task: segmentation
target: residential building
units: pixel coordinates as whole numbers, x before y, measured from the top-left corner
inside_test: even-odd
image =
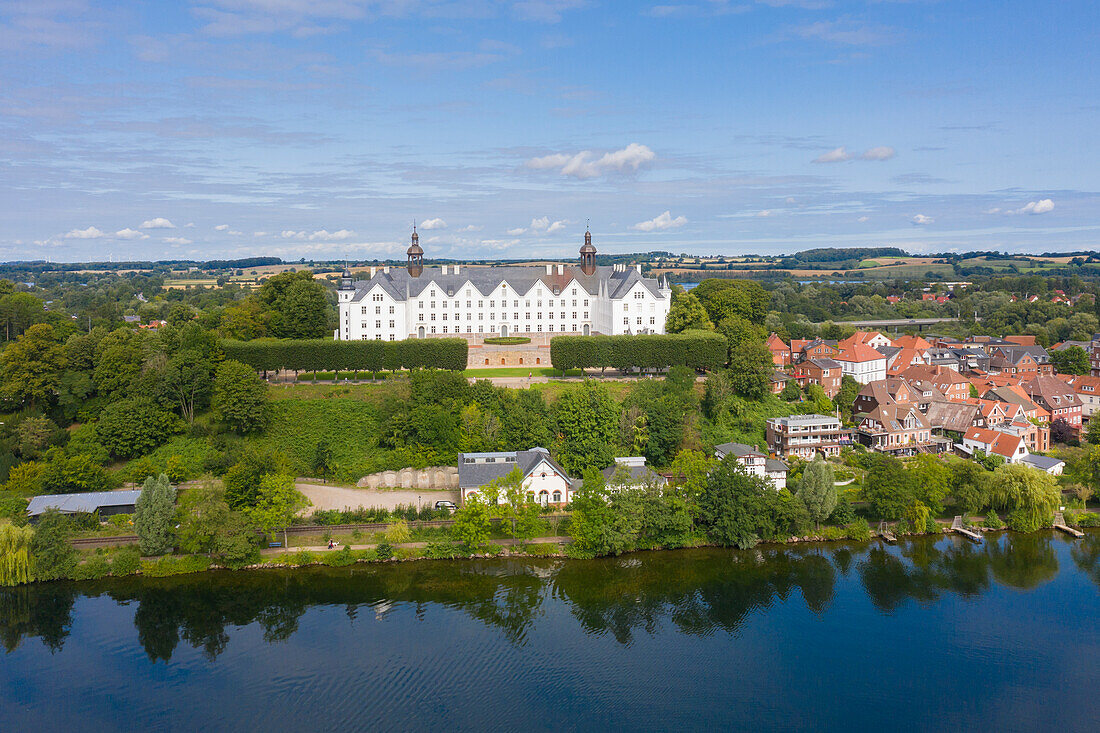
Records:
[[[722,461],[727,455],[733,455],[749,474],[765,477],[771,480],[776,489],[782,489],[786,487],[786,480],[789,467],[783,461],[772,458],[760,451],[756,447],[745,444],[731,442],[716,446],[715,457]]]
[[[793,456],[810,460],[819,452],[827,456],[834,456],[839,454],[841,447],[852,444],[851,432],[843,427],[839,418],[826,415],[795,415],[767,419],[767,442],[769,451],[783,458]]]
[[[768,338],[766,344],[772,356],[774,365],[781,368],[790,365],[792,358],[791,349],[790,345],[786,343],[776,334],[772,333]]]
[[[842,379],[842,368],[840,363],[828,357],[822,357],[805,360],[794,365],[792,375],[803,389],[812,384],[817,384],[821,386],[825,394],[832,400],[840,391]]]
[[[843,374],[853,377],[857,382],[864,384],[876,380],[886,378],[886,359],[883,355],[867,344],[857,343],[841,351],[831,358],[840,363]]]
[[[927,382],[936,388],[949,400],[961,400],[970,396],[971,382],[957,371],[943,366],[917,365],[912,365],[898,375],[905,379]]]
[[[458,453],[458,473],[460,494],[463,501],[473,495],[481,493],[481,489],[495,479],[504,477],[518,467],[522,475],[522,484],[530,499],[544,506],[550,505],[561,506],[572,501],[574,491],[579,488],[581,481],[570,477],[562,467],[550,457],[549,451],[539,446],[525,451],[468,453]],[[499,503],[504,503],[504,497],[499,497]]]
[[[856,331],[853,335],[839,342],[838,346],[841,351],[852,347],[858,344],[865,344],[877,350],[882,347],[890,346],[894,345],[891,339],[879,332]]]
[[[876,451],[907,456],[922,452],[940,452],[942,444],[933,438],[931,426],[914,404],[882,404],[865,413],[856,414],[853,419],[856,424],[856,438],[864,445]]]
[[[1074,388],[1055,376],[1038,376],[1021,384],[1030,399],[1038,405],[1046,409],[1050,414],[1051,423],[1061,419],[1066,421],[1072,429],[1079,430],[1082,422],[1082,403]]]
[[[962,454],[969,457],[979,450],[988,455],[996,455],[1004,458],[1007,463],[1017,463],[1029,453],[1022,435],[1011,431],[972,427],[965,434],[959,448]]]
[[[1091,420],[1093,414],[1100,409],[1100,377],[1091,376],[1061,375],[1060,378],[1073,388],[1082,404],[1081,414],[1083,422]]]
[[[334,335],[337,340],[379,339],[392,340],[438,336],[506,336],[524,334],[620,334],[663,333],[672,294],[667,280],[642,277],[640,265],[595,266],[596,250],[587,231],[579,265],[465,267],[459,265],[423,266],[423,250],[414,229],[406,267],[371,267],[369,280],[354,281],[350,272],[345,269],[338,288],[339,323]]]
[[[995,346],[990,353],[990,370],[1029,378],[1043,374],[1053,374],[1053,367],[1049,361],[1049,354],[1040,346],[1030,345]]]

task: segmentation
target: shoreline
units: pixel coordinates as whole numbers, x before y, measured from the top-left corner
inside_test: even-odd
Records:
[[[429,542],[410,542],[392,546],[396,555],[386,558],[359,556],[341,557],[345,562],[326,562],[325,558],[345,555],[345,549],[309,548],[275,553],[267,557],[310,555],[308,562],[259,562],[237,567],[221,565],[211,562],[205,566],[164,573],[150,573],[142,569],[132,573],[116,575],[110,573],[97,577],[36,580],[29,583],[4,587],[12,588],[58,582],[78,583],[131,577],[162,578],[216,571],[247,571],[284,570],[323,566],[337,568],[363,564],[387,564],[426,561],[451,561],[497,559],[540,559],[595,560],[620,557],[645,552],[660,552],[708,548],[742,549],[737,547],[707,543],[702,543],[679,547],[636,548],[616,555],[603,555],[590,558],[575,558],[562,550],[570,543],[559,537],[557,542],[530,541],[521,545],[512,540],[503,540],[509,545],[496,545],[502,549],[500,553],[484,552],[469,554],[457,554],[451,557],[430,557],[422,555],[399,557],[395,551],[424,549]],[[865,540],[846,537],[828,538],[818,535],[791,537],[783,541],[762,541],[747,549],[778,548],[794,545],[841,543],[870,544],[877,541],[883,544],[893,544],[877,533],[872,533],[871,537]],[[154,564],[163,562],[183,564],[197,558],[210,559],[204,555],[166,555],[152,558],[142,558],[142,563]],[[529,553],[524,551],[512,552],[507,547],[557,546],[558,552]],[[942,537],[952,535],[949,527],[938,533],[919,533],[899,535],[898,539],[924,537]],[[968,528],[982,534],[1015,532],[1007,528],[995,529],[975,526]],[[363,545],[356,549],[346,550],[348,554],[373,552],[379,545]],[[1044,527],[1039,530],[1059,534],[1055,527]]]

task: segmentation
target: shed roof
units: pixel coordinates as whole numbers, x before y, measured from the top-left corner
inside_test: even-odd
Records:
[[[75,493],[36,496],[31,499],[27,508],[27,516],[37,516],[52,508],[64,513],[92,513],[102,508],[134,505],[141,493],[140,489],[124,491]]]

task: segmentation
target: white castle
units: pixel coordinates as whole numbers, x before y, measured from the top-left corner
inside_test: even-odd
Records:
[[[371,267],[369,280],[354,281],[349,269],[344,270],[338,290],[339,326],[334,335],[337,340],[398,340],[436,336],[501,336],[535,334],[663,334],[672,294],[667,278],[643,278],[640,265],[596,266],[590,231],[586,232],[579,265],[509,266],[470,267],[457,265],[424,268],[423,255],[414,226],[406,267]]]

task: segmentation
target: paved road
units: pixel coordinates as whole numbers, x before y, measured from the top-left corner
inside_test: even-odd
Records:
[[[301,514],[307,516],[315,510],[341,510],[363,508],[385,508],[391,510],[400,505],[431,505],[440,500],[448,500],[458,504],[459,494],[458,490],[408,490],[404,489],[384,490],[352,488],[298,481],[295,487],[312,501],[312,506],[304,510]]]

